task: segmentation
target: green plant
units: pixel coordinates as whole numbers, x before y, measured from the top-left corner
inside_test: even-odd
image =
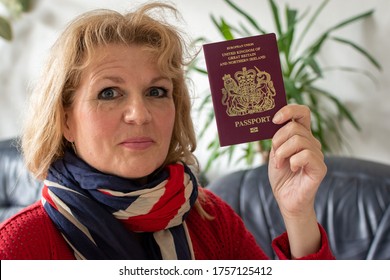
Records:
[[[369,60],[374,66],[380,70],[381,66],[367,51],[348,39],[332,36],[333,32],[346,26],[369,17],[373,14],[373,9],[344,20],[328,29],[322,33],[317,35],[316,39],[308,44],[306,48],[301,48],[301,44],[328,2],[330,0],[324,0],[310,15],[310,8],[302,13],[286,5],[284,12],[285,19],[281,17],[281,10],[273,0],[268,0],[272,15],[278,40],[278,45],[287,99],[288,103],[304,104],[311,108],[312,116],[312,128],[314,136],[321,142],[324,153],[331,152],[334,148],[331,143],[337,142],[342,146],[345,141],[342,136],[340,123],[345,120],[358,130],[361,129],[349,109],[332,93],[316,85],[318,81],[324,78],[327,72],[337,70],[363,74],[372,79],[371,73],[352,67],[340,66],[324,68],[319,62],[318,56],[325,43],[329,41],[340,43],[348,46]],[[255,35],[271,33],[261,27],[257,20],[231,0],[223,0],[226,4],[243,18],[245,23],[231,24],[223,17],[217,18],[211,14],[211,21],[225,40]],[[230,164],[236,149],[242,149],[242,155],[237,161],[245,160],[247,165],[253,165],[256,154],[260,151],[267,157],[271,147],[271,140],[266,140],[221,148],[219,144],[218,136],[216,133],[214,138],[210,141],[207,148],[210,153],[205,170],[209,169],[211,163],[222,157],[227,157]],[[200,133],[201,139],[214,121],[214,112],[212,106],[211,96],[208,92],[202,99],[197,109],[199,113],[208,116]],[[207,75],[207,71],[201,65],[202,59],[198,56],[189,67],[188,74],[195,72]],[[303,19],[309,17],[301,33],[298,34],[298,25],[303,23]],[[201,38],[195,40],[193,44],[209,42],[207,38]]]
[[[11,22],[21,17],[22,13],[27,12],[31,9],[32,5],[32,0],[0,0],[0,2],[5,8],[8,13],[7,17],[0,16],[0,36],[9,41],[12,40],[13,36]]]

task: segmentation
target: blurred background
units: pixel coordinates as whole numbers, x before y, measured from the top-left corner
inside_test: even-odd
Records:
[[[390,91],[390,56],[387,52],[390,48],[390,18],[387,14],[390,10],[390,1],[384,0],[365,1],[361,0],[326,1],[312,0],[284,0],[275,2],[278,6],[282,17],[286,6],[296,9],[301,16],[308,14],[302,21],[308,21],[319,5],[326,4],[306,35],[308,42],[332,26],[348,18],[373,10],[371,15],[334,31],[335,36],[346,38],[369,53],[380,65],[380,69],[354,48],[345,44],[324,44],[317,57],[318,63],[325,67],[339,66],[350,69],[359,69],[362,71],[329,71],[324,78],[318,81],[318,85],[332,93],[352,114],[361,130],[356,129],[349,121],[342,126],[343,147],[330,153],[344,155],[390,164]],[[0,37],[0,140],[18,136],[21,128],[24,110],[31,88],[39,74],[47,52],[59,34],[70,20],[81,13],[96,8],[108,8],[124,12],[145,1],[115,0],[33,0],[31,10],[11,20],[12,39],[8,40]],[[174,22],[194,40],[201,37],[205,38],[209,41],[220,41],[224,39],[210,17],[217,19],[222,17],[230,23],[239,25],[248,20],[222,0],[199,0],[195,1],[176,0],[168,2],[177,6],[182,15],[182,19]],[[199,132],[203,130],[206,117],[197,111],[205,96],[210,95],[207,76],[196,71],[189,71],[189,84],[193,98],[195,129]],[[247,147],[238,145],[230,163],[221,156],[207,170],[206,176],[210,180],[232,171],[264,163],[264,158],[256,155],[251,164],[244,160],[239,160]],[[251,0],[241,1],[235,0],[237,5],[259,23],[264,30],[277,33],[269,0]],[[202,167],[206,166],[210,157],[209,142],[216,134],[215,122],[211,122],[205,136],[200,139],[196,153]],[[0,0],[0,17],[9,19],[10,13],[6,7],[11,7],[18,0]],[[252,29],[251,34],[257,34]],[[306,47],[304,42],[301,48]]]

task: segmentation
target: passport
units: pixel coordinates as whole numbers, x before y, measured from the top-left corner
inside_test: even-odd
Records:
[[[220,146],[225,146],[262,140],[271,138],[282,125],[272,124],[272,119],[276,112],[287,104],[286,94],[284,86],[276,37],[274,33],[260,35],[225,41],[204,44],[203,48],[218,132]]]

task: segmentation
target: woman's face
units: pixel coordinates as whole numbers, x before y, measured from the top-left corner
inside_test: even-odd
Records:
[[[95,168],[106,173],[133,179],[145,177],[161,166],[167,155],[171,139],[175,117],[175,107],[172,95],[173,89],[172,80],[161,73],[150,55],[144,51],[139,46],[111,45],[98,48],[92,62],[82,73],[81,82],[75,93],[74,103],[65,113],[65,128],[64,135],[68,141],[75,143],[78,156]]]

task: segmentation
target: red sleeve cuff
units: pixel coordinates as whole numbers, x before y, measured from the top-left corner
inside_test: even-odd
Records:
[[[320,224],[318,224],[320,230],[321,236],[321,246],[318,252],[299,258],[301,260],[331,260],[335,259],[331,250],[330,247],[326,232]],[[288,237],[287,232],[286,232],[281,235],[275,238],[272,243],[272,246],[276,254],[280,260],[287,260],[291,259],[291,255]]]

